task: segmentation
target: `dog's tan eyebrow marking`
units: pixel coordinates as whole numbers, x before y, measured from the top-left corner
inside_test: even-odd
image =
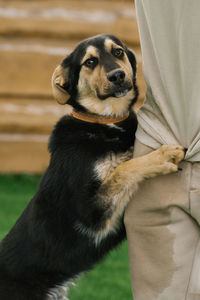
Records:
[[[82,64],[88,59],[94,57],[99,57],[98,50],[97,48],[93,46],[89,46],[86,51],[86,53],[82,60],[81,59],[81,64]]]
[[[110,53],[111,52],[113,48],[121,48],[123,51],[123,48],[119,45],[117,44],[112,40],[108,38],[106,39],[105,40],[104,44],[106,51]]]

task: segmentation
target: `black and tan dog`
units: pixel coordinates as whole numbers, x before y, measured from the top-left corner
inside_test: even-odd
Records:
[[[121,242],[125,236],[125,229],[122,221],[124,209],[137,188],[139,183],[146,178],[177,171],[177,165],[184,155],[182,147],[178,146],[164,146],[148,155],[138,158],[132,158],[132,150],[137,123],[137,119],[131,108],[137,97],[138,93],[135,80],[136,72],[136,62],[134,54],[121,42],[115,37],[110,35],[101,35],[86,40],[79,44],[76,48],[56,69],[53,75],[52,82],[54,94],[59,103],[71,105],[73,109],[71,113],[63,117],[57,124],[51,136],[49,147],[51,154],[51,158],[49,166],[42,178],[38,191],[13,228],[0,245],[0,300],[40,300],[49,299],[56,289],[85,271],[90,269],[106,255],[110,250]]]

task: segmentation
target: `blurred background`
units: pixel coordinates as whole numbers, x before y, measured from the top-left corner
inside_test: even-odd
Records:
[[[141,71],[141,54],[133,0],[45,0],[0,0],[0,173],[42,173],[48,164],[49,156],[47,149],[48,137],[55,123],[66,112],[67,106],[61,106],[54,101],[51,90],[51,76],[54,69],[73,48],[81,40],[100,33],[108,33],[116,35],[129,47],[135,51],[138,63],[138,82],[140,93],[139,105],[144,97],[145,86]]]

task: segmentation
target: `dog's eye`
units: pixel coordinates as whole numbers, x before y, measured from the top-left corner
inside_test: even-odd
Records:
[[[86,66],[90,68],[94,68],[97,64],[98,63],[98,59],[96,58],[90,58],[86,60],[84,64]]]
[[[124,51],[120,48],[116,48],[118,49],[114,49],[113,54],[117,57],[122,58],[124,54]]]

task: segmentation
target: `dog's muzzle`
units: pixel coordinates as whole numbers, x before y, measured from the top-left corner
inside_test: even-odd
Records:
[[[107,75],[107,78],[109,82],[109,86],[108,88],[104,90],[104,93],[100,93],[99,89],[97,87],[97,95],[99,99],[104,100],[110,97],[120,98],[125,96],[133,87],[133,85],[131,81],[126,78],[126,73],[122,70],[118,70],[120,69],[109,72]]]
[[[112,87],[112,96],[118,98],[124,97],[130,90],[132,87],[126,80],[126,75],[124,71],[122,70],[117,70],[110,72],[107,77],[110,82],[111,82],[113,86]]]
[[[125,79],[125,72],[121,70],[116,70],[118,71],[114,71],[110,73],[109,73],[107,77],[109,81],[116,85],[119,85],[123,83]]]

